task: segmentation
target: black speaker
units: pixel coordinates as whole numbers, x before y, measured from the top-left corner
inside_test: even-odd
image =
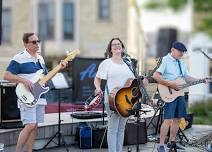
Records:
[[[188,129],[192,127],[193,121],[193,113],[188,113],[186,117],[185,116],[185,120],[187,124],[185,129]]]
[[[15,91],[15,85],[0,85],[0,111],[0,119],[1,127],[4,128],[10,128],[21,127],[22,125],[20,118],[20,111],[17,105],[17,97]]]
[[[134,121],[130,120],[129,119],[126,125],[125,131],[125,135],[124,144],[127,145],[132,145],[137,144],[137,135],[140,135],[138,136],[139,140],[139,144],[143,144],[147,143],[147,135],[146,122],[145,120],[141,120],[138,124]],[[137,126],[139,130],[139,132],[137,132],[137,131]]]
[[[95,148],[100,148],[101,145],[101,148],[105,148],[109,147],[107,145],[107,127],[105,126],[100,125],[100,126],[92,128],[92,147]],[[101,144],[102,142],[102,146]]]
[[[170,50],[173,42],[177,40],[177,30],[172,28],[164,28],[160,29],[158,33],[157,44],[157,57],[162,57],[166,55]]]

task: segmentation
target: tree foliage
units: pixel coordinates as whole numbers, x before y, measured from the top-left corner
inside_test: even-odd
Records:
[[[199,22],[201,23],[197,25],[199,26],[194,27],[196,28],[196,31],[202,31],[209,34],[211,37],[212,35],[212,1],[210,0],[194,0],[194,11],[197,15],[201,16],[201,18],[197,20],[197,18],[194,19],[195,22]]]
[[[194,2],[194,10],[197,12],[201,12],[199,13],[203,12],[207,12],[210,11],[211,13],[212,9],[212,1],[210,0],[193,0]]]
[[[194,23],[195,27],[194,28],[195,31],[199,31],[207,33],[212,36],[212,0],[193,0],[194,11],[194,22],[197,22],[199,23],[197,24]],[[146,8],[151,9],[162,9],[166,7],[169,8],[173,9],[175,11],[179,11],[184,8],[185,5],[187,4],[188,0],[149,0],[145,5]],[[195,18],[197,16],[202,16],[198,18]]]
[[[176,11],[178,11],[182,9],[185,5],[187,2],[187,0],[159,0],[161,1],[155,0],[151,0],[147,2],[145,6],[146,8],[151,9],[155,9],[167,7],[171,8]]]

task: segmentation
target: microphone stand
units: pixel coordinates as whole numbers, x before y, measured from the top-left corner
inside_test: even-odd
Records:
[[[212,61],[212,57],[211,59],[202,49],[198,50],[207,58],[211,61]]]
[[[124,62],[128,65],[130,69],[133,73],[135,77],[135,78],[137,81],[137,87],[138,87],[140,92],[145,94],[144,95],[142,95],[142,97],[141,101],[136,102],[133,106],[131,111],[128,112],[135,115],[134,116],[136,117],[136,123],[137,127],[136,125],[137,134],[136,138],[137,142],[136,147],[136,152],[139,152],[139,133],[140,135],[139,131],[140,117],[141,114],[139,113],[142,112],[144,113],[148,111],[142,110],[141,109],[141,103],[146,103],[146,102],[148,95],[143,83],[143,81],[141,81],[145,78],[142,76],[143,77],[139,77],[137,71],[135,69],[134,65],[132,63],[130,56],[126,53],[124,51],[125,59],[124,57]]]

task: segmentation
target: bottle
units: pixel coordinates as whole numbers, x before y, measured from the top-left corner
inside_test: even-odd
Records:
[[[132,152],[132,149],[129,147],[128,146],[127,152]]]
[[[0,152],[4,152],[4,143],[0,143]]]
[[[210,143],[209,145],[208,143],[207,150],[208,152],[212,152],[212,143]]]

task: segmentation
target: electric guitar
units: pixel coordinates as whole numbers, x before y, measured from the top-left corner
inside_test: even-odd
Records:
[[[129,78],[123,87],[117,87],[112,90],[109,95],[109,103],[110,109],[116,112],[123,117],[127,117],[131,115],[132,115],[132,108],[135,103],[139,101],[139,100],[142,96],[142,92],[141,94],[140,89],[138,86],[138,79],[135,79]],[[162,60],[162,58],[160,58],[157,63],[157,65],[152,71],[146,78],[151,77],[152,75],[160,65]]]
[[[184,79],[180,78],[179,78],[175,80],[172,81],[176,83],[180,86],[180,90],[176,90],[161,84],[158,84],[158,89],[162,100],[166,102],[171,102],[175,100],[178,96],[184,96],[184,88],[194,85],[201,83],[205,83],[205,79],[200,79],[196,81],[186,83]],[[212,80],[212,78],[205,78],[210,81]]]
[[[45,87],[45,85],[51,78],[55,76],[58,71],[60,71],[61,67],[60,63],[59,65],[58,65],[46,75],[44,77],[43,71],[42,69],[37,71],[35,75],[35,77],[33,77],[31,81],[32,81],[34,85],[32,91],[28,90],[24,85],[25,84],[20,83],[17,85],[16,90],[16,94],[20,102],[21,102],[30,107],[34,106],[37,102],[42,94],[46,93],[49,91],[49,87]],[[73,60],[78,53],[79,55],[79,50],[75,50],[67,54],[67,56],[64,60],[68,62],[69,61]]]

